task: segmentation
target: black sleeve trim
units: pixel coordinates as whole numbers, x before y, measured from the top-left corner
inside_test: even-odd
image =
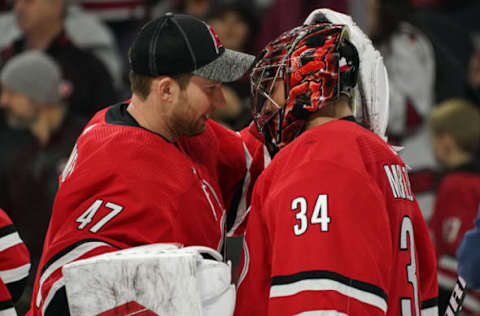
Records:
[[[237,215],[238,207],[242,196],[243,190],[243,185],[245,178],[245,174],[241,181],[237,184],[234,195],[230,204],[229,211],[228,209],[227,216],[227,227],[226,231],[228,232],[233,226],[235,222]]]
[[[309,279],[327,279],[336,281],[346,285],[347,286],[356,288],[360,290],[374,294],[383,298],[387,301],[388,297],[385,291],[381,288],[375,285],[361,281],[355,280],[334,272],[329,271],[325,270],[312,270],[310,271],[303,271],[295,274],[282,276],[275,276],[271,278],[271,286],[280,285],[290,284],[299,281]]]
[[[15,232],[16,232],[15,226],[12,224],[13,225],[8,225],[1,228],[0,229],[0,237],[3,237]]]
[[[92,239],[87,239],[81,240],[75,243],[68,246],[62,250],[57,253],[52,257],[48,261],[42,268],[40,273],[41,275],[55,262],[64,255],[80,245],[89,242],[101,242],[105,243],[114,248],[119,249],[121,248],[101,239],[90,238]]]
[[[0,311],[10,309],[8,308],[13,308],[13,302],[10,300],[6,300],[4,301],[0,301]]]
[[[433,307],[438,306],[438,297],[437,297],[427,300],[421,302],[421,309],[425,309]]]
[[[54,316],[61,315],[70,316],[65,286],[63,286],[57,290],[54,296],[47,307],[45,311],[44,316]]]
[[[20,280],[14,282],[8,283],[6,285],[10,293],[13,302],[17,302],[19,300],[23,293],[27,282],[28,276]]]

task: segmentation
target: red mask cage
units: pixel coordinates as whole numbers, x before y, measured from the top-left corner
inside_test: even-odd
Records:
[[[337,99],[342,91],[348,92],[353,88],[356,82],[356,75],[358,67],[358,56],[354,47],[346,40],[348,32],[345,26],[325,23],[298,27],[282,34],[276,39],[268,44],[261,54],[251,74],[252,104],[252,114],[258,129],[264,136],[267,147],[272,154],[276,153],[279,149],[290,142],[302,132],[308,116],[325,105]],[[278,96],[279,81],[283,83],[284,93],[284,99]],[[347,46],[353,54],[342,54]]]

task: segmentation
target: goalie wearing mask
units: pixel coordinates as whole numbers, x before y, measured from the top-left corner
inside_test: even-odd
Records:
[[[438,315],[435,255],[425,222],[410,188],[406,166],[384,138],[388,96],[388,87],[382,59],[365,36],[349,17],[329,10],[321,9],[313,12],[304,25],[285,32],[267,45],[259,57],[251,75],[251,84],[253,97],[252,110],[256,126],[273,159],[255,184],[243,252],[235,315]]]

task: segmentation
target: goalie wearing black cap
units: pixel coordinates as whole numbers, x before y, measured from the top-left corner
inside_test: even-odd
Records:
[[[225,49],[211,27],[199,19],[185,15],[175,15],[169,13],[143,26],[130,50],[130,79],[133,96],[129,102],[117,104],[98,112],[90,121],[78,139],[61,177],[34,289],[30,315],[67,315],[70,311],[66,299],[62,267],[69,263],[113,251],[147,244],[171,242],[191,246],[205,246],[221,252],[225,238],[227,213],[235,197],[244,199],[250,177],[245,176],[249,166],[250,156],[239,135],[211,121],[209,117],[215,108],[224,105],[225,101],[220,84],[238,79],[248,71],[254,60],[253,56]],[[245,217],[247,203],[238,203],[244,207],[236,214]],[[118,306],[99,306],[99,311],[115,310]],[[147,304],[146,308],[159,311]],[[235,195],[239,188],[241,195]],[[159,303],[172,301],[168,299]]]

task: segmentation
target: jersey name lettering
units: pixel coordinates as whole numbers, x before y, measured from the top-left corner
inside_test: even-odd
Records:
[[[413,201],[413,196],[410,183],[406,169],[406,167],[398,164],[391,165],[385,165],[384,168],[390,185],[392,190],[393,197],[397,199],[405,199]]]

